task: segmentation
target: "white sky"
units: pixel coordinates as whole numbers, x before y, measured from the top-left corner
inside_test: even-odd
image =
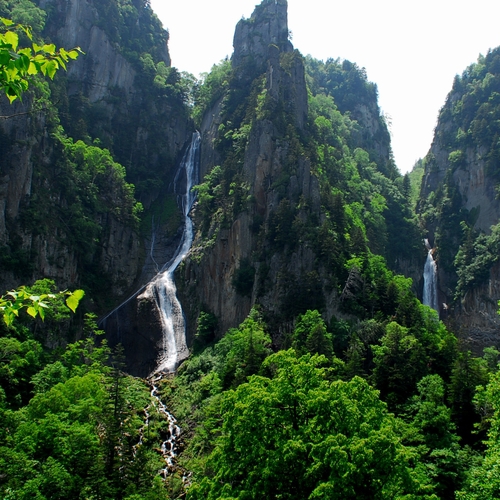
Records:
[[[476,61],[479,54],[500,45],[500,0],[477,0],[467,3],[463,0],[345,0],[336,2],[325,0],[288,0],[288,25],[293,34],[292,44],[304,55],[310,54],[317,59],[337,58],[346,59],[366,68],[369,80],[377,84],[379,92],[379,105],[392,119],[392,146],[397,165],[402,172],[410,170],[416,160],[426,154],[431,144],[438,113],[452,85],[454,76],[463,72],[469,64]],[[198,76],[232,53],[232,44],[235,25],[242,17],[249,18],[259,0],[151,0],[151,6],[170,33],[169,48],[173,66]]]

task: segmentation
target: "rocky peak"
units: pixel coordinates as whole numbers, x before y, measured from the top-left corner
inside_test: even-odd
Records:
[[[249,19],[243,19],[239,21],[236,27],[233,43],[234,51],[232,59],[233,67],[237,68],[246,62],[250,60],[259,68],[269,57],[271,48],[277,48],[283,52],[290,52],[294,49],[289,39],[289,35],[287,15],[287,0],[264,0],[261,4],[256,7],[252,15]]]

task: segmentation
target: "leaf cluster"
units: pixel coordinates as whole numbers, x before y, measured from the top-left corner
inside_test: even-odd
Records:
[[[51,307],[51,303],[57,299],[57,295],[52,293],[46,293],[39,295],[33,295],[23,285],[15,290],[12,290],[0,297],[0,310],[6,325],[11,326],[15,318],[18,317],[21,310],[26,310],[27,314],[33,318],[39,316],[43,320],[45,317],[45,310]],[[59,292],[59,295],[65,297],[66,306],[74,313],[84,295],[84,290],[76,290],[72,292],[68,291]]]
[[[153,451],[160,441],[168,425],[151,400],[150,389],[145,382],[125,375],[120,369],[119,351],[112,353],[104,341],[98,346],[94,337],[99,333],[93,317],[88,316],[86,323],[86,333],[89,337],[69,345],[62,351],[47,352],[36,340],[21,341],[8,335],[0,337],[0,465],[2,469],[0,488],[2,495],[20,497],[33,496],[40,499],[59,498],[97,497],[105,499],[168,499],[166,488],[157,473],[163,466],[161,456]],[[73,308],[81,293],[77,292],[67,297],[69,306]],[[144,411],[147,407],[148,419],[144,422]],[[53,305],[49,300],[46,308],[50,311]]]
[[[66,70],[66,65],[68,61],[76,59],[81,52],[79,47],[68,51],[63,48],[56,49],[55,44],[49,44],[39,45],[33,41],[33,35],[30,27],[14,23],[11,19],[0,18],[2,25],[0,29],[0,85],[11,103],[16,99],[21,97],[24,92],[28,90],[30,78],[39,74],[53,79],[58,69],[62,68]],[[23,32],[32,43],[31,47],[19,48],[19,32]]]

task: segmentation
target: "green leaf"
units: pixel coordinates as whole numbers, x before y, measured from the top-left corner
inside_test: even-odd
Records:
[[[34,318],[37,316],[37,310],[32,306],[31,306],[27,308],[27,313]]]
[[[59,66],[57,62],[55,60],[51,60],[45,65],[46,67],[46,75],[53,79],[57,70]]]
[[[66,301],[66,305],[74,312],[75,312],[81,299],[84,297],[85,293],[83,290],[79,289],[77,290],[76,290],[67,297]]]
[[[7,326],[11,326],[14,320],[14,316],[11,311],[6,311],[4,314],[4,320]]]
[[[66,65],[63,57],[59,56],[55,59],[61,67],[65,70],[66,70]]]
[[[0,66],[3,66],[8,64],[11,59],[10,52],[9,54],[8,50],[2,49],[0,49]]]
[[[6,26],[11,26],[15,23],[11,20],[6,18],[0,17],[0,21]]]
[[[55,44],[45,44],[42,48],[43,51],[51,55],[54,55],[56,51],[56,47]]]
[[[5,42],[11,46],[14,51],[17,49],[19,39],[17,34],[11,31],[7,31],[3,36]]]

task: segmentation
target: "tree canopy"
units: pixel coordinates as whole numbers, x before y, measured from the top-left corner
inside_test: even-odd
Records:
[[[292,349],[269,356],[263,363],[263,370],[269,373],[269,377],[255,375],[236,389],[224,393],[220,403],[220,434],[206,463],[205,477],[189,488],[188,499],[216,499],[223,498],[246,499],[263,498],[302,499],[380,499],[402,497],[404,493],[415,493],[425,499],[431,488],[411,477],[410,472],[411,451],[404,446],[397,430],[398,424],[378,395],[365,381],[358,377],[348,381],[336,380],[331,370],[325,367],[327,359],[320,355],[297,357]]]

